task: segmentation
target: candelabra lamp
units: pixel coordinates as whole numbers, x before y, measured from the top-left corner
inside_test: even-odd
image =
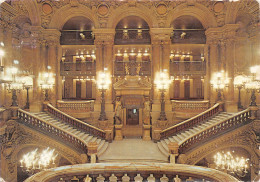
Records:
[[[105,110],[105,93],[107,89],[108,89],[111,82],[110,80],[110,76],[107,72],[106,73],[107,69],[103,69],[105,70],[101,72],[98,74],[97,84],[98,88],[101,93],[101,110],[99,120],[102,121],[107,120]]]
[[[221,92],[223,92],[224,88],[229,86],[228,85],[230,80],[227,75],[227,73],[226,73],[222,70],[221,72],[217,72],[213,74],[213,76],[211,80],[211,86],[216,90],[217,94],[217,102],[221,102],[222,100],[222,96]]]
[[[169,86],[171,82],[170,78],[169,80],[169,74],[168,76],[167,70],[164,70],[158,73],[157,74],[155,78],[155,80],[154,82],[157,88],[161,93],[161,97],[160,99],[161,105],[161,109],[159,119],[161,121],[165,121],[167,120],[165,110],[165,94],[164,94],[169,87]]]
[[[32,175],[33,174],[34,174],[43,170],[45,170],[49,168],[55,167],[55,161],[58,155],[55,151],[54,149],[50,149],[48,146],[47,148],[41,151],[40,152],[38,148],[23,155],[22,159],[20,161],[20,166],[22,169],[24,171]]]
[[[32,88],[33,84],[33,80],[32,77],[29,76],[25,76],[23,79],[23,89],[26,89],[26,104],[24,108],[25,109],[29,109],[30,105],[29,100],[29,89]]]
[[[246,84],[245,82],[245,87],[249,93],[250,90],[251,92],[251,101],[250,106],[257,106],[256,103],[256,93],[260,93],[260,79],[256,77],[256,73],[260,71],[260,66],[252,66],[250,69],[251,74],[252,74],[250,78],[247,82]]]
[[[238,105],[237,103],[238,109],[241,109],[242,111],[243,107],[241,103],[241,89],[243,89],[245,85],[245,84],[247,81],[248,80],[246,76],[242,75],[239,75],[235,77],[234,80],[234,85],[236,89],[237,87],[238,91]]]
[[[55,83],[55,81],[54,74],[49,72],[43,72],[45,73],[40,73],[39,76],[38,81],[39,85],[41,88],[43,92],[45,97],[44,101],[49,101],[49,90],[50,90],[54,87]]]
[[[12,102],[11,106],[16,107],[18,106],[17,99],[17,93],[21,93],[20,92],[23,86],[22,81],[22,77],[18,77],[18,68],[14,66],[13,67],[7,68],[6,71],[7,74],[4,77],[4,81],[6,88],[10,94],[11,92],[12,94]]]

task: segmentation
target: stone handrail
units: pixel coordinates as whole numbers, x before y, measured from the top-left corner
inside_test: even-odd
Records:
[[[52,134],[71,144],[75,146],[77,148],[83,150],[86,155],[88,151],[87,147],[87,143],[74,134],[67,131],[63,129],[58,127],[51,123],[31,114],[31,113],[25,111],[21,109],[19,109],[18,112],[18,120],[23,123],[32,127],[40,129],[40,130],[49,133],[47,134]]]
[[[94,100],[84,101],[66,101],[58,100],[57,103],[57,108],[62,111],[65,112],[87,112],[94,111]]]
[[[93,126],[83,122],[83,121],[77,119],[61,111],[54,107],[50,104],[47,104],[47,111],[64,122],[69,124],[74,127],[79,129],[87,133],[99,138],[104,139],[106,138],[106,133],[102,130]]]
[[[180,100],[182,101],[176,100],[171,100],[172,104],[172,110],[175,111],[184,111],[186,112],[188,110],[196,111],[200,111],[205,110],[209,108],[209,101],[190,101]]]
[[[89,164],[91,163],[73,165],[69,166],[63,166],[47,170],[37,173],[25,180],[25,182],[42,181],[40,182],[55,181],[59,181],[61,177],[63,181],[79,180],[80,181],[108,181],[112,182],[121,181],[125,182],[132,181],[172,181],[173,178],[178,179],[175,181],[206,181],[229,182],[238,182],[238,180],[232,176],[220,171],[213,169],[199,166],[195,166],[182,164],[154,163],[143,162],[141,163],[102,163]],[[88,180],[82,180],[87,177],[88,177]]]
[[[190,128],[202,122],[211,117],[219,112],[220,112],[220,106],[222,106],[218,103],[212,107],[205,111],[191,118],[173,126],[168,128],[164,130],[160,133],[160,139],[164,139],[172,136],[182,131],[187,130],[187,128]]]
[[[250,120],[250,116],[251,114],[249,109],[245,109],[247,110],[242,111],[231,117],[224,120],[223,121],[212,126],[207,127],[198,133],[194,135],[192,135],[183,142],[179,147],[179,152],[182,153],[183,153],[190,149],[191,146],[193,146],[202,140],[218,134],[221,132],[222,133],[227,130],[234,126],[237,126],[243,123],[249,122]]]

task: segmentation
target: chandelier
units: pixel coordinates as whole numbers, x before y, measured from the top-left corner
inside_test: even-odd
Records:
[[[32,151],[25,154],[20,161],[21,165],[19,166],[27,172],[33,174],[42,170],[45,170],[49,168],[55,167],[55,160],[58,154],[55,154],[55,150],[48,147],[40,152],[39,153],[38,148]]]
[[[244,177],[248,172],[248,167],[249,159],[247,158],[242,157],[234,156],[234,151],[230,152],[229,151],[225,153],[223,150],[221,153],[219,151],[218,153],[214,155],[214,162],[216,166],[216,169],[222,170],[228,173],[236,175],[240,177]]]

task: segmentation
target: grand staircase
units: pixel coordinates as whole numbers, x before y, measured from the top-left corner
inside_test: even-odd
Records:
[[[109,144],[103,139],[98,138],[87,133],[64,122],[58,118],[47,112],[41,112],[37,113],[31,113],[41,119],[53,124],[58,127],[64,130],[77,136],[81,139],[85,141],[85,143],[94,142],[96,142],[98,145],[98,151],[97,156],[99,156],[103,154],[106,150]]]
[[[169,154],[168,144],[171,142],[177,142],[179,146],[191,137],[197,135],[202,131],[213,126],[218,124],[222,122],[226,119],[231,118],[235,115],[234,114],[225,112],[221,112],[211,117],[203,122],[200,123],[192,127],[182,131],[170,137],[163,139],[156,143],[160,151],[166,156],[170,155]]]

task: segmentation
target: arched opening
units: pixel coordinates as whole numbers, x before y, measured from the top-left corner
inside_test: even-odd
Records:
[[[173,28],[171,39],[172,43],[171,47],[170,62],[170,74],[174,79],[173,87],[173,91],[171,94],[171,98],[174,100],[199,100],[204,98],[204,77],[206,73],[206,66],[204,56],[204,46],[206,42],[205,30],[201,22],[196,18],[192,16],[188,15],[184,15],[175,19],[171,24]]]
[[[119,21],[116,27],[115,42],[116,45],[138,44],[150,44],[151,42],[149,31],[149,27],[146,21],[141,18],[137,16],[128,16]]]
[[[186,15],[182,16],[181,16],[174,20],[171,25],[173,28],[172,43],[179,43],[186,44],[184,43],[191,44],[205,44],[206,41],[205,30],[201,22],[196,18],[192,16]]]
[[[61,32],[61,40],[60,38],[61,45],[93,45],[94,43],[94,37],[92,33],[92,30],[94,26],[92,21],[89,19],[85,17],[81,16],[76,16],[78,17],[74,17],[68,20],[64,25]]]

